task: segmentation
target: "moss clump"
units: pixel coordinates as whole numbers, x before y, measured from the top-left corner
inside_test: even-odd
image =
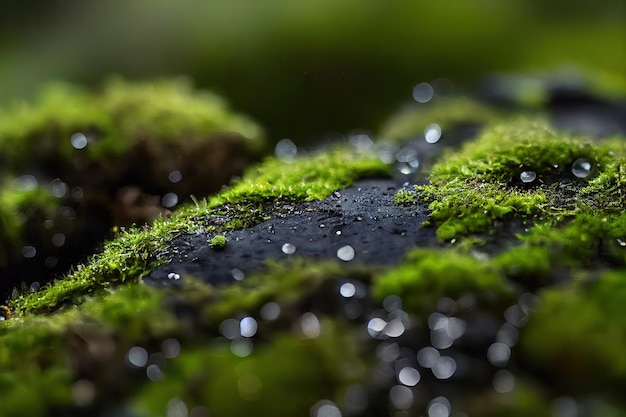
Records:
[[[520,121],[489,127],[477,140],[467,143],[459,152],[446,154],[440,163],[434,166],[430,177],[431,185],[417,187],[421,199],[429,203],[432,218],[438,226],[437,235],[442,240],[448,240],[459,236],[487,232],[492,229],[494,221],[515,215],[536,221],[544,220],[559,221],[581,212],[598,211],[605,213],[614,213],[625,209],[626,179],[624,172],[625,150],[623,143],[613,142],[594,144],[588,141],[553,132],[543,124],[529,121]],[[575,178],[571,172],[572,163],[581,157],[591,161],[593,169],[589,177],[584,179]],[[524,171],[534,171],[537,175],[536,180],[528,184],[522,182],[519,175]]]
[[[209,242],[209,246],[213,249],[218,251],[223,250],[226,246],[227,242],[227,238],[225,236],[221,235],[216,235],[216,236],[212,238]]]
[[[499,111],[476,101],[464,98],[451,98],[447,99],[435,100],[431,103],[414,106],[400,113],[389,120],[381,130],[381,138],[396,140],[403,140],[424,135],[424,131],[430,124],[437,123],[443,131],[466,127],[479,127],[495,121],[502,117]]]
[[[37,222],[43,222],[44,219],[52,217],[59,204],[58,200],[47,190],[37,186],[28,186],[16,184],[6,184],[0,188],[0,267],[4,267],[11,263],[19,262],[23,258],[20,250],[24,244],[39,246],[43,239],[34,237],[31,229],[39,226],[39,224],[29,227],[26,222],[30,219]],[[29,238],[34,240],[26,242]]]
[[[470,255],[464,254],[449,250],[425,249],[416,249],[409,253],[404,262],[386,274],[374,281],[373,290],[374,295],[381,300],[390,295],[397,295],[401,297],[406,311],[418,314],[427,314],[432,311],[438,299],[445,296],[456,299],[466,294],[472,294],[481,300],[503,304],[510,300],[514,293],[512,289],[502,277],[499,270],[487,261],[480,260]]]
[[[602,274],[598,279],[588,283],[572,283],[564,287],[546,289],[542,294],[542,300],[536,311],[531,313],[529,324],[523,331],[520,338],[524,351],[537,367],[543,369],[560,388],[573,392],[595,392],[610,393],[617,399],[623,400],[623,388],[626,383],[626,357],[623,350],[626,345],[626,316],[624,312],[624,301],[626,297],[626,269],[619,269]]]
[[[174,235],[209,228],[218,233],[229,228],[240,228],[255,224],[265,219],[269,212],[267,208],[277,201],[294,202],[324,198],[333,191],[349,185],[357,178],[388,175],[390,168],[374,157],[360,154],[350,148],[339,148],[332,151],[300,159],[293,165],[273,158],[248,171],[244,177],[230,188],[204,202],[182,208],[169,218],[157,218],[151,227],[134,227],[121,231],[115,239],[105,243],[102,252],[94,255],[89,263],[77,267],[75,271],[34,293],[25,293],[13,298],[9,306],[19,313],[38,312],[49,312],[69,303],[80,303],[83,296],[98,292],[122,282],[134,282],[159,264],[158,254]],[[226,212],[228,220],[226,224],[211,224],[213,216],[223,217]]]
[[[52,315],[29,315],[0,323],[0,387],[7,396],[0,415],[12,415],[21,410],[28,410],[32,416],[43,416],[60,409],[71,415],[84,407],[71,395],[74,384],[86,383],[96,392],[88,404],[97,407],[110,398],[131,399],[131,408],[149,415],[160,415],[172,398],[178,397],[191,407],[210,404],[212,415],[249,415],[252,408],[265,411],[267,415],[291,415],[308,408],[321,398],[338,399],[344,387],[364,379],[365,361],[351,342],[359,330],[332,318],[331,297],[339,298],[336,288],[342,279],[369,280],[371,270],[346,271],[339,262],[315,263],[295,259],[290,263],[273,264],[265,271],[247,277],[243,285],[215,288],[191,280],[178,289],[156,289],[141,285],[121,286],[109,292],[85,298],[83,304]],[[125,354],[133,347],[143,347],[150,353],[164,352],[161,341],[175,339],[181,347],[180,356],[167,358],[167,366],[161,366],[165,378],[160,382],[148,382],[145,368],[136,368],[129,364]],[[228,341],[214,337],[225,319],[240,319],[245,316],[255,317],[258,322],[258,335],[249,340],[254,348],[250,356],[241,357],[233,354]],[[304,311],[314,311],[320,322],[320,337],[308,337],[301,329],[300,319]],[[279,317],[271,320],[261,318],[260,310],[268,302],[275,303],[280,312]],[[258,383],[260,379],[263,388],[247,389],[241,385],[247,381]],[[302,387],[294,392],[289,401],[284,401],[284,393],[295,386]]]
[[[626,266],[626,249],[623,244],[626,240],[626,214],[599,216],[587,213],[581,213],[568,223],[560,227],[554,227],[549,223],[537,224],[529,233],[517,235],[522,240],[521,245],[516,246],[500,254],[493,259],[494,264],[503,268],[509,277],[528,282],[544,284],[553,274],[555,269],[568,270],[578,270],[616,265]]]

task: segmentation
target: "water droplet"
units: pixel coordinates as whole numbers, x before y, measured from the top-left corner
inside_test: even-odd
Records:
[[[55,197],[60,198],[64,197],[67,193],[69,188],[67,184],[62,181],[58,178],[53,180],[49,183],[49,189],[50,191]]]
[[[82,188],[80,187],[73,187],[71,191],[71,196],[73,200],[78,201],[82,200],[84,196],[84,192]]]
[[[511,348],[507,345],[503,343],[497,342],[491,345],[488,349],[487,353],[487,357],[490,363],[495,366],[502,367],[506,366],[510,358],[511,354]]]
[[[289,163],[294,161],[297,155],[298,151],[297,147],[294,142],[289,139],[282,139],[276,144],[275,149],[275,153],[276,157],[284,161]]]
[[[40,289],[40,285],[39,282],[36,281],[32,283],[31,284],[29,288],[31,292],[35,292],[39,290]]]
[[[523,183],[531,183],[536,180],[537,175],[535,171],[522,171],[520,174],[520,178]]]
[[[177,194],[171,192],[166,194],[161,198],[161,204],[163,207],[170,208],[174,207],[178,202],[178,198]]]
[[[446,356],[441,356],[436,362],[432,368],[433,375],[439,379],[447,379],[453,376],[455,372],[457,367],[456,362],[452,357]]]
[[[394,407],[399,410],[407,410],[413,405],[414,397],[413,391],[409,388],[405,386],[399,385],[394,385],[390,390],[389,394],[391,402]]]
[[[509,392],[513,390],[515,386],[515,379],[514,375],[510,372],[505,370],[500,370],[495,373],[493,379],[492,384],[495,391],[499,393],[505,393]]]
[[[23,175],[15,179],[15,181],[17,186],[18,187],[24,190],[31,190],[35,189],[38,185],[38,181],[36,177],[32,175]]]
[[[231,270],[231,273],[233,277],[236,281],[242,281],[245,277],[245,276],[244,272],[237,268],[235,268]]]
[[[185,403],[179,398],[175,397],[168,401],[166,410],[166,417],[188,417],[188,409]]]
[[[176,170],[171,172],[170,172],[168,176],[169,181],[173,183],[177,183],[182,180],[182,175],[180,171]]]
[[[275,320],[279,317],[281,309],[277,303],[273,302],[268,302],[260,308],[260,313],[261,317],[265,320],[271,321]]]
[[[71,145],[76,149],[82,149],[86,147],[88,142],[87,138],[84,134],[80,132],[77,132],[72,135],[70,139],[71,141]]]
[[[342,297],[347,298],[349,298],[354,296],[356,292],[356,288],[354,284],[348,282],[341,285],[339,291]]]
[[[418,370],[414,368],[410,367],[403,367],[398,374],[398,378],[399,382],[405,385],[410,386],[414,386],[418,384],[421,378],[421,376]]]
[[[181,346],[179,341],[175,338],[168,338],[161,343],[161,350],[166,358],[169,359],[175,358],[179,355]]]
[[[37,251],[35,247],[28,245],[22,247],[21,251],[24,258],[32,258],[36,256]]]
[[[320,335],[321,329],[319,320],[316,315],[310,312],[308,312],[303,314],[300,320],[301,329],[304,336],[311,339],[316,338]]]
[[[349,245],[345,245],[337,250],[337,256],[340,260],[348,262],[353,260],[355,256],[355,252],[353,248]]]
[[[56,247],[60,247],[64,245],[65,244],[66,236],[62,233],[56,233],[56,234],[52,236],[52,244]]]
[[[373,141],[368,134],[355,134],[357,135],[352,135],[348,137],[348,142],[359,151],[366,152],[370,151],[375,145]]]
[[[240,324],[238,320],[231,318],[225,320],[220,324],[219,329],[220,333],[226,338],[230,340],[234,340],[236,338],[240,336]]]
[[[246,357],[250,355],[253,349],[253,343],[251,339],[245,338],[239,338],[232,341],[230,347],[231,351],[235,356],[242,357]]]
[[[283,244],[281,249],[284,254],[290,255],[296,252],[296,246],[290,243],[287,243]]]
[[[146,370],[146,374],[149,379],[154,382],[163,379],[163,374],[159,366],[155,364],[152,364],[148,366]]]
[[[45,266],[49,268],[53,268],[57,265],[58,261],[59,260],[55,257],[47,257],[45,261]]]
[[[167,275],[168,279],[172,280],[179,280],[180,278],[180,274],[173,272],[172,272]]]
[[[142,367],[146,365],[148,361],[148,354],[146,350],[142,347],[138,346],[134,346],[128,351],[126,356],[129,363],[136,367]]]
[[[584,158],[580,158],[575,160],[572,166],[571,172],[578,178],[584,178],[588,177],[591,173],[592,169],[592,163],[588,160]]]
[[[375,338],[379,338],[387,323],[386,321],[381,318],[376,317],[371,319],[370,319],[367,325],[367,330],[371,337]]]
[[[440,354],[438,350],[432,347],[424,347],[418,352],[417,357],[418,362],[422,367],[427,368],[432,368],[436,364],[440,357]]]
[[[342,417],[342,414],[339,408],[332,402],[328,400],[320,400],[311,407],[310,412],[311,417]]]
[[[416,85],[413,90],[412,95],[415,101],[419,103],[425,103],[429,102],[432,98],[434,94],[434,88],[428,83],[424,82]]]
[[[428,410],[428,417],[449,417],[451,410],[451,405],[447,398],[443,397],[437,397],[430,401],[427,408]]]
[[[440,140],[442,131],[440,125],[436,124],[438,123],[434,123],[427,126],[424,131],[424,137],[426,142],[430,144],[432,144],[436,143]]]
[[[244,317],[239,324],[240,329],[240,333],[242,337],[253,337],[256,333],[258,328],[258,324],[256,320],[252,317]]]
[[[577,402],[574,398],[570,397],[559,397],[553,401],[552,406],[552,417],[579,417],[579,407]]]
[[[393,319],[387,323],[384,329],[384,333],[389,337],[395,338],[400,336],[404,333],[405,329],[404,325],[400,319]]]
[[[407,163],[416,159],[417,159],[418,153],[416,149],[411,146],[407,146],[402,148],[396,153],[396,159],[398,162]]]

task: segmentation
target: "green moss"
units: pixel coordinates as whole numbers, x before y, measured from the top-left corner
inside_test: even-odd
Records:
[[[599,216],[587,213],[581,213],[571,221],[559,227],[555,227],[549,223],[537,224],[529,233],[517,236],[522,240],[521,246],[516,246],[495,257],[494,264],[503,267],[509,277],[543,283],[547,280],[556,268],[579,269],[609,265],[626,266],[626,250],[623,245],[626,240],[626,214]]]
[[[275,334],[271,344],[261,342],[255,345],[251,355],[243,358],[233,355],[228,344],[218,343],[208,348],[188,349],[178,358],[168,363],[167,379],[146,386],[134,399],[132,408],[143,414],[153,416],[162,415],[173,397],[185,403],[190,410],[198,406],[209,406],[211,416],[241,416],[260,415],[291,416],[300,415],[321,399],[340,400],[341,389],[352,383],[361,382],[365,376],[365,364],[357,354],[356,344],[351,343],[354,330],[334,321],[321,317],[321,336],[313,339],[305,339],[290,332]]]
[[[406,311],[418,314],[427,314],[433,310],[438,299],[444,297],[458,298],[466,294],[472,294],[480,300],[501,305],[510,300],[514,293],[501,275],[499,270],[487,261],[477,259],[473,256],[449,250],[425,249],[416,249],[408,253],[405,261],[373,282],[373,292],[376,297],[381,300],[390,295],[397,295],[402,298],[403,306]]]
[[[76,156],[79,151],[73,148],[70,139],[75,132],[84,132],[89,138],[88,146],[80,153],[81,158],[99,159],[123,153],[139,142],[156,140],[161,142],[176,141],[182,148],[198,140],[211,139],[217,132],[237,132],[247,139],[252,147],[257,148],[261,145],[262,130],[249,119],[230,111],[222,99],[212,94],[194,92],[187,80],[162,81],[139,83],[129,83],[117,78],[105,84],[101,92],[92,93],[64,84],[53,84],[43,89],[35,104],[22,103],[0,114],[0,150],[5,168],[21,169],[39,161],[52,160],[66,161]]]
[[[388,175],[390,168],[376,158],[360,154],[349,148],[339,148],[332,151],[300,159],[291,164],[272,158],[249,170],[244,177],[230,188],[202,203],[183,207],[170,218],[158,218],[151,227],[135,227],[121,231],[115,239],[105,243],[102,252],[95,254],[87,264],[78,266],[75,271],[34,293],[25,293],[13,298],[9,306],[19,313],[51,312],[64,305],[81,302],[83,296],[93,294],[123,282],[135,282],[161,262],[156,255],[177,234],[210,228],[218,233],[221,229],[246,227],[263,221],[277,201],[290,202],[307,201],[324,198],[333,191],[348,186],[357,178]],[[212,215],[225,215],[230,219],[226,225],[211,223]]]
[[[592,211],[603,213],[614,213],[625,209],[624,198],[626,191],[624,176],[625,148],[623,142],[594,143],[554,132],[541,123],[521,120],[517,122],[491,126],[477,140],[467,143],[459,152],[445,154],[440,163],[434,166],[430,177],[431,185],[416,187],[422,200],[429,203],[432,218],[438,225],[437,236],[443,240],[474,233],[484,233],[491,230],[494,221],[515,215],[535,221],[550,219],[557,222],[581,212]],[[593,170],[589,178],[577,179],[570,172],[572,164],[578,158],[584,158],[592,162]],[[520,179],[521,171],[535,171],[537,178],[532,184],[524,184]]]
[[[227,243],[227,240],[225,236],[221,235],[216,235],[210,240],[209,245],[212,249],[219,251],[224,249]]]
[[[524,351],[536,366],[543,369],[562,385],[560,388],[575,392],[598,393],[609,393],[622,400],[623,387],[626,382],[626,314],[624,301],[626,297],[626,269],[619,269],[602,274],[596,281],[585,284],[572,283],[564,287],[546,289],[542,294],[542,299],[536,311],[532,312],[528,325],[523,330],[520,338]]]
[[[0,188],[0,267],[4,267],[10,262],[16,262],[15,258],[22,258],[20,250],[24,244],[33,244],[37,242],[27,242],[28,228],[27,220],[42,220],[51,216],[57,208],[59,200],[46,190],[36,186],[31,188],[12,184],[5,185]]]
[[[427,126],[436,122],[444,132],[450,129],[472,126],[481,126],[494,121],[502,116],[499,111],[473,100],[462,98],[450,98],[448,99],[436,99],[431,103],[418,105],[399,113],[388,121],[381,130],[380,136],[385,139],[398,140],[403,140],[423,135]]]

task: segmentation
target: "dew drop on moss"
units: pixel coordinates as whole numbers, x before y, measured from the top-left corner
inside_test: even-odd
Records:
[[[178,202],[178,195],[174,193],[170,192],[171,193],[167,193],[162,197],[161,202],[162,207],[170,208],[174,207]]]
[[[534,182],[537,176],[537,175],[535,171],[522,171],[520,174],[520,180],[524,183],[530,183]]]
[[[298,151],[297,147],[294,142],[289,139],[282,139],[276,144],[275,149],[275,153],[276,157],[284,161],[289,163],[294,161],[297,155]]]
[[[573,162],[572,167],[572,173],[578,178],[584,178],[588,177],[591,173],[592,169],[592,163],[588,160],[584,158],[579,158]]]

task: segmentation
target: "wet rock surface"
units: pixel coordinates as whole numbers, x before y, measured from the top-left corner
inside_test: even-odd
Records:
[[[349,262],[377,265],[391,265],[400,261],[406,252],[418,246],[433,246],[438,244],[434,229],[421,227],[421,223],[427,220],[426,207],[417,205],[409,207],[393,204],[394,193],[403,186],[399,180],[368,180],[357,182],[351,187],[335,192],[325,200],[285,207],[287,212],[250,228],[225,233],[228,243],[222,252],[211,249],[209,242],[215,234],[207,233],[187,234],[173,239],[170,245],[160,256],[168,261],[143,279],[147,283],[157,285],[175,285],[182,282],[185,277],[195,277],[212,284],[225,284],[240,280],[246,275],[261,269],[266,260],[278,260],[293,256],[317,259],[339,259]]]

